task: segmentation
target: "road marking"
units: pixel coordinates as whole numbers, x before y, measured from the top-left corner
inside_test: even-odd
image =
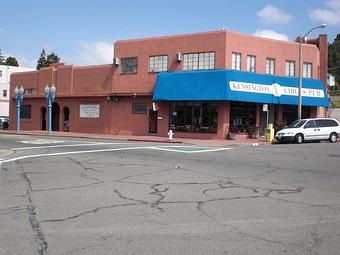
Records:
[[[96,142],[98,143],[80,144],[75,144],[63,145],[59,145],[41,146],[26,147],[16,148],[11,148],[11,150],[27,150],[38,149],[53,148],[70,147],[76,147],[87,146],[104,145],[114,145],[131,144],[129,143],[108,143]]]
[[[189,153],[187,154],[194,153],[211,152],[219,151],[230,150],[234,148],[221,148],[203,147],[185,146],[172,146],[164,147],[166,146],[161,146],[159,147],[154,147],[153,149],[157,150],[170,151],[174,152]],[[195,149],[197,150],[185,151],[187,150],[175,149],[171,149],[173,148],[186,148]]]
[[[56,140],[40,139],[37,139],[33,140],[28,140],[16,141],[17,143],[32,144],[52,144],[59,143],[63,143],[66,141],[60,140]]]
[[[13,162],[19,160],[25,159],[43,157],[56,156],[67,155],[76,154],[95,153],[103,152],[124,151],[129,150],[150,149],[163,150],[170,151],[184,153],[192,153],[205,152],[212,151],[229,150],[233,148],[219,148],[206,150],[194,151],[172,150],[167,148],[172,146],[142,146],[140,147],[131,147],[121,148],[103,149],[95,150],[75,151],[65,152],[53,153],[41,154],[27,155],[8,159],[0,160],[0,167],[2,163],[4,163]],[[180,147],[194,148],[196,147],[190,146],[173,146],[174,147]]]

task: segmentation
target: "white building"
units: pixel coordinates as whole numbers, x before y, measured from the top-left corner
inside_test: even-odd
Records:
[[[10,94],[9,96],[10,88],[9,90],[10,78],[11,74],[17,72],[22,72],[36,70],[32,68],[16,67],[10,66],[0,65],[0,117],[8,117],[9,115],[9,108]]]

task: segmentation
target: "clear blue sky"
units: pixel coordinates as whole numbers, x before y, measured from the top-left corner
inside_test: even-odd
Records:
[[[328,33],[330,43],[340,31],[340,0],[240,0],[236,1],[228,0],[212,0],[206,1],[194,0],[173,0],[169,1],[155,0],[133,0],[127,1],[99,0],[95,1],[67,0],[50,1],[34,0],[7,0],[1,2],[0,47],[3,54],[18,57],[20,66],[30,66],[35,67],[42,48],[45,47],[48,53],[54,51],[62,60],[69,64],[80,65],[110,63],[112,58],[112,44],[115,40],[207,31],[218,30],[223,27],[229,30],[278,38],[292,40],[298,35],[306,33],[309,29],[322,23],[328,23],[327,28],[315,31],[312,35],[320,33]]]

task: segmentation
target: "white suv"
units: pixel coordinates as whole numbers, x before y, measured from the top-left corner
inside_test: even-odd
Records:
[[[294,141],[297,143],[301,143],[305,141],[314,140],[328,140],[334,144],[340,136],[340,125],[338,121],[334,119],[328,118],[311,118],[309,119],[305,119],[297,120],[293,122],[287,127],[281,130],[277,133],[275,137],[277,141],[281,142],[282,141]]]

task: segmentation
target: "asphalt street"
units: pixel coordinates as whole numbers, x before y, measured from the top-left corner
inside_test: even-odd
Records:
[[[56,254],[60,255],[127,254],[253,254],[340,254],[340,143],[333,144],[326,142],[319,143],[220,147],[165,144],[87,139],[78,139],[32,136],[5,135],[0,134],[0,255]]]

